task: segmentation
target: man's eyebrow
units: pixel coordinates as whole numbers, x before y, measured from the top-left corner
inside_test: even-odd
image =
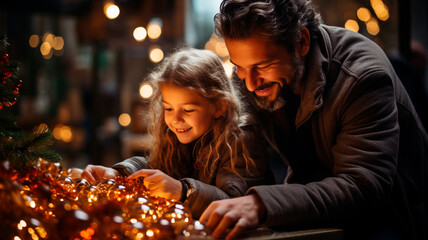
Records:
[[[272,60],[264,60],[262,61],[261,61],[257,63],[252,64],[251,67],[257,66],[260,65],[272,63]],[[236,64],[230,59],[228,60],[234,65],[238,67],[242,67]]]

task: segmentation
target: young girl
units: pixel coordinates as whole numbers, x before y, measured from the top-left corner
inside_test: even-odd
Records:
[[[245,111],[244,103],[231,81],[227,78],[220,59],[213,53],[207,50],[187,49],[181,49],[168,57],[162,63],[149,77],[149,81],[156,90],[152,102],[152,126],[148,129],[156,141],[149,157],[133,157],[116,164],[111,168],[88,165],[81,175],[92,182],[102,178],[111,178],[116,176],[125,175],[131,178],[144,177],[144,184],[153,195],[184,202],[189,206],[194,217],[198,218],[211,201],[244,195],[247,189],[253,185],[268,184],[273,183],[264,149],[261,143],[257,141],[256,128],[249,123],[250,117]]]

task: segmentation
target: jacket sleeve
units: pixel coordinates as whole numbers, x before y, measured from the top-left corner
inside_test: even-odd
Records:
[[[265,149],[261,141],[261,138],[247,128],[243,129],[248,132],[246,133],[244,139],[245,144],[248,149],[250,155],[255,162],[254,166],[247,165],[245,162],[243,157],[239,158],[237,163],[235,164],[236,172],[230,170],[230,159],[227,153],[224,154],[224,157],[218,167],[216,176],[215,177],[215,185],[205,183],[201,181],[190,178],[185,179],[190,186],[192,193],[190,194],[185,202],[190,208],[194,218],[199,218],[200,216],[210,203],[217,200],[241,196],[245,194],[249,187],[264,184],[271,184],[275,181],[268,166],[267,155]],[[238,156],[242,156],[242,152],[240,152]]]
[[[375,211],[382,206],[391,191],[393,179],[396,173],[399,144],[399,134],[398,117],[392,80],[386,73],[379,71],[375,74],[371,74],[371,79],[358,79],[343,96],[335,96],[340,103],[336,110],[336,120],[339,126],[337,133],[324,133],[335,135],[335,143],[329,150],[332,157],[332,169],[331,176],[319,181],[306,184],[288,184],[268,186],[257,186],[250,189],[247,194],[256,193],[260,198],[266,207],[267,213],[265,223],[269,226],[296,227],[335,223],[344,223],[371,211]]]
[[[113,164],[113,168],[117,170],[124,176],[128,176],[137,171],[141,169],[147,169],[149,168],[147,164],[148,163],[146,157],[134,156],[132,157],[127,159],[114,165]]]
[[[185,178],[184,180],[188,183],[191,193],[184,202],[189,207],[191,212],[194,219],[199,219],[203,212],[208,206],[212,201],[229,198],[230,196],[225,192],[221,189],[213,185],[204,183],[198,180],[191,178]]]

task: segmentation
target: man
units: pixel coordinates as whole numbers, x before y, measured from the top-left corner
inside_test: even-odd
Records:
[[[424,239],[428,238],[426,217],[428,138],[405,90],[385,54],[376,44],[357,33],[340,28],[323,25],[318,14],[308,0],[224,0],[215,18],[216,30],[224,39],[230,55],[231,62],[236,65],[237,76],[245,83],[250,99],[258,106],[266,140],[289,167],[284,184],[267,186],[257,186],[250,189],[244,197],[213,202],[201,216],[200,221],[212,228],[214,237],[222,237],[227,232],[227,239],[238,237],[242,230],[263,224],[270,227],[278,227],[283,230],[299,228],[322,227],[342,227],[346,239]]]

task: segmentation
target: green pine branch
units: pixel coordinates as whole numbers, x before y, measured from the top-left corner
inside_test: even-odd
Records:
[[[39,160],[39,158],[52,162],[61,162],[61,156],[55,152],[49,149],[53,143],[52,136],[52,132],[45,130],[44,131],[31,134],[28,134],[24,132],[9,132],[3,135],[0,141],[0,155],[3,160],[7,160],[17,169],[23,169],[28,168],[35,165]]]
[[[31,133],[24,132],[20,130],[16,123],[17,118],[10,108],[15,104],[10,104],[9,101],[16,101],[19,96],[18,92],[21,82],[18,73],[19,72],[18,63],[13,61],[3,61],[2,66],[0,69],[0,76],[4,75],[3,71],[7,70],[10,75],[5,81],[0,83],[0,99],[2,104],[9,104],[0,109],[0,161],[9,161],[15,169],[23,169],[31,167],[38,163],[40,158],[52,162],[57,162],[61,161],[61,156],[50,149],[53,144],[53,137],[51,131],[45,129]],[[1,58],[6,51],[6,47],[10,44],[7,43],[7,39],[4,35],[0,40],[0,56]]]

